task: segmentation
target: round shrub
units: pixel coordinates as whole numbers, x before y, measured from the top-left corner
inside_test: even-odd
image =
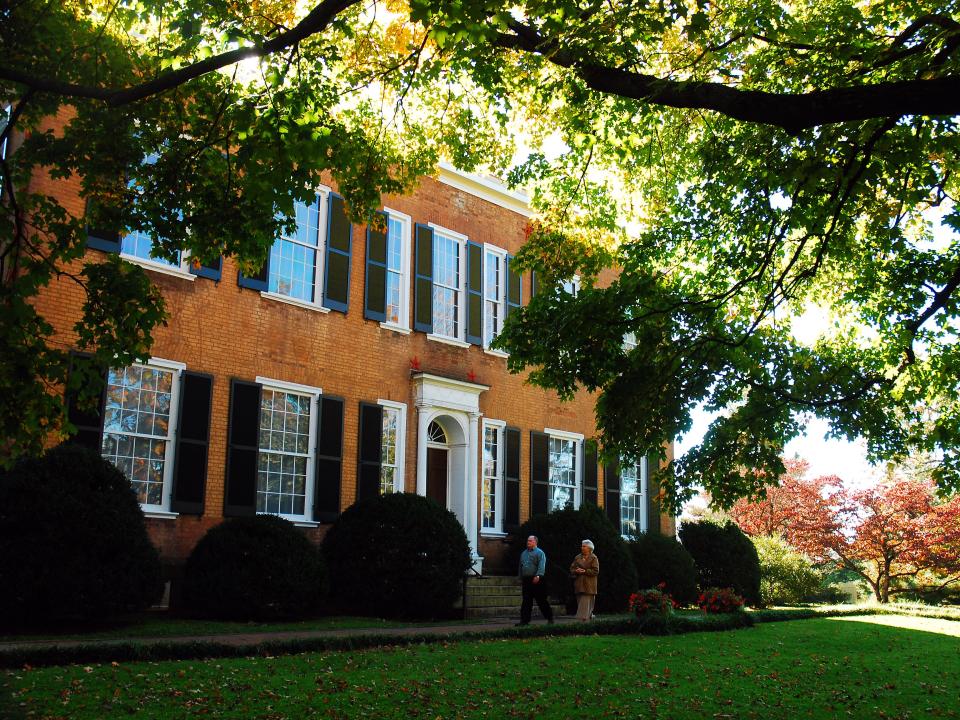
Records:
[[[162,590],[161,569],[158,555],[146,532],[143,515],[127,478],[111,463],[89,448],[68,444],[54,448],[39,458],[22,460],[9,470],[0,472],[0,600],[0,623],[16,626],[56,621],[97,619],[145,607],[158,598]]]
[[[667,617],[673,613],[673,602],[670,596],[659,588],[651,588],[633,593],[629,599],[629,609],[641,620],[648,616],[655,616]]]
[[[698,573],[698,583],[701,590],[712,587],[731,588],[744,598],[749,605],[760,604],[760,568],[758,555],[751,541],[735,524],[728,522],[722,525],[707,521],[682,524],[679,533],[682,544],[693,557]]]
[[[743,609],[744,603],[744,598],[729,588],[707,588],[700,595],[698,601],[699,606],[702,611],[708,614],[717,614],[737,612]]]
[[[759,536],[752,539],[759,558],[761,575],[760,590],[761,602],[765,605],[779,605],[799,603],[820,592],[823,575],[816,569],[808,558],[795,550],[783,539],[777,536]]]
[[[596,612],[621,612],[627,609],[630,595],[638,587],[634,565],[626,543],[603,511],[591,505],[586,505],[577,510],[568,508],[532,517],[517,532],[512,549],[513,567],[518,567],[520,553],[525,549],[527,536],[534,535],[538,537],[540,547],[547,556],[546,580],[549,596],[567,601],[573,598],[573,586],[569,571],[570,564],[580,551],[580,544],[583,539],[591,539],[595,545],[595,551],[600,563]]]
[[[464,530],[455,515],[428,498],[409,493],[392,493],[356,503],[342,514],[327,533],[323,543],[323,552],[330,570],[331,588],[335,598],[353,613],[371,614],[380,617],[431,618],[449,615],[454,602],[461,597],[464,574],[471,565],[469,546]]]
[[[664,583],[664,589],[679,605],[691,605],[695,603],[698,595],[696,566],[690,553],[674,538],[657,534],[645,533],[635,537],[628,544],[636,571],[638,580],[638,588],[652,588]]]
[[[258,621],[299,618],[318,613],[325,595],[326,571],[320,552],[290,521],[271,515],[230,519],[210,529],[196,545],[184,568],[183,603],[188,610],[200,616],[219,619],[242,621]]]

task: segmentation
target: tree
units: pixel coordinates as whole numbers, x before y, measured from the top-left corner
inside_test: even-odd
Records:
[[[805,479],[810,464],[801,459],[789,460],[784,461],[786,472],[772,485],[767,487],[760,497],[755,499],[740,498],[729,510],[730,518],[750,537],[780,536],[793,548],[813,559],[826,560],[827,538],[840,531],[840,522],[832,505],[833,494],[843,483],[837,476],[823,476],[812,479]]]
[[[1,168],[7,217],[0,233],[4,267],[0,390],[5,459],[35,450],[65,422],[53,385],[91,386],[67,373],[68,357],[50,343],[51,328],[29,301],[50,278],[64,272],[82,284],[89,299],[77,342],[105,364],[148,355],[152,328],[165,317],[161,299],[140,271],[118,262],[80,266],[86,224],[147,229],[163,254],[187,248],[200,262],[228,253],[256,267],[297,200],[320,178],[332,174],[357,220],[368,217],[382,192],[400,192],[444,156],[468,171],[484,164],[531,188],[539,215],[521,259],[543,291],[512,318],[499,343],[511,352],[509,366],[566,397],[581,387],[599,391],[598,422],[607,455],[642,457],[690,427],[690,411],[700,403],[723,412],[698,448],[656,478],[677,505],[700,484],[724,507],[782,473],[781,451],[811,413],[829,420],[836,436],[866,436],[874,458],[895,457],[914,447],[942,454],[937,480],[944,489],[960,487],[960,411],[955,402],[958,243],[956,114],[960,113],[960,23],[939,4],[862,4],[846,0],[663,5],[569,0],[509,4],[429,0],[363,5],[353,0],[324,0],[300,13],[291,3],[103,2],[21,0],[4,11],[0,84],[12,112],[0,140],[13,139]],[[81,177],[81,195],[92,202],[82,218],[71,214],[49,194],[29,190],[41,170],[55,178]],[[811,301],[831,315],[836,328],[811,345],[797,341],[791,326]],[[514,164],[507,130],[519,126],[533,152]],[[46,133],[44,119],[60,111],[70,122],[61,134]],[[576,298],[560,291],[558,283],[578,273],[584,286]],[[623,351],[626,333],[635,335],[638,351]],[[619,272],[611,283],[601,269],[612,266]],[[563,149],[547,158],[553,137]],[[933,242],[934,223],[946,233]]]
[[[937,574],[936,589],[942,589],[960,582],[960,496],[946,502],[937,502],[933,487],[927,482],[890,477],[886,481],[868,489],[842,492],[838,497],[838,515],[847,532],[839,531],[829,536],[828,547],[843,568],[853,571],[869,584],[878,602],[886,603],[897,589],[898,583],[931,571]]]

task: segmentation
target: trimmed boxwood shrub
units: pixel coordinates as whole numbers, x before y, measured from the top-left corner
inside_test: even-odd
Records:
[[[817,570],[808,558],[791,547],[783,538],[776,536],[759,536],[752,539],[759,558],[761,574],[760,594],[763,605],[783,605],[799,603],[816,594],[821,588],[824,574]]]
[[[626,543],[603,511],[592,505],[585,505],[577,510],[568,508],[530,518],[518,531],[512,545],[512,567],[518,567],[520,553],[525,549],[527,536],[534,535],[538,537],[540,547],[547,556],[547,584],[549,597],[561,599],[570,605],[573,598],[573,587],[569,572],[570,564],[580,551],[580,544],[583,539],[592,539],[600,565],[596,612],[621,612],[627,609],[630,595],[638,588],[636,570]]]
[[[665,590],[679,605],[691,605],[696,603],[698,595],[697,570],[692,556],[676,539],[658,534],[646,533],[635,537],[628,544],[638,577],[638,588],[653,588],[665,583]]]
[[[464,574],[471,565],[469,546],[464,529],[455,515],[427,497],[407,493],[392,493],[353,504],[341,515],[327,533],[322,546],[329,570],[333,597],[352,612],[387,618],[431,618],[448,616],[455,601],[462,596]]]
[[[183,604],[187,610],[200,616],[225,620],[256,621],[299,618],[315,614],[320,610],[326,593],[326,570],[319,550],[290,521],[271,515],[259,515],[251,517],[230,519],[210,529],[195,547],[184,568]]]
[[[698,583],[701,591],[711,588],[730,588],[743,597],[748,605],[755,606],[760,605],[760,571],[759,558],[752,542],[736,525],[729,521],[722,525],[707,521],[682,524],[679,531],[680,541],[694,559],[698,573]]]
[[[65,621],[99,619],[131,610],[142,609],[158,598],[162,590],[161,568],[157,552],[147,536],[143,515],[129,482],[123,473],[93,450],[77,445],[65,444],[51,450],[39,458],[23,459],[9,470],[0,472],[0,599],[0,623],[13,627]]]

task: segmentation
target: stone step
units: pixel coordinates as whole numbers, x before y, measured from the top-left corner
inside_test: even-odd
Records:
[[[473,607],[468,607],[465,611],[465,619],[482,618],[512,618],[519,619],[520,605],[519,600],[517,603],[507,606]],[[566,614],[566,609],[564,605],[560,604],[550,604],[556,618]],[[538,622],[542,622],[543,618],[535,604],[532,613],[532,621]]]
[[[520,587],[520,579],[516,576],[499,576],[488,575],[484,576],[467,576],[467,588],[494,587]]]

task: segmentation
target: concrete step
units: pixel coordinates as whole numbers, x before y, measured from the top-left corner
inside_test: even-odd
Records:
[[[466,580],[468,589],[473,588],[500,587],[520,587],[520,579],[516,576],[502,576],[487,575],[483,576],[468,576]]]
[[[498,617],[519,619],[520,607],[519,598],[515,604],[502,606],[478,607],[468,607],[465,611],[465,619],[482,618],[496,618]],[[566,614],[566,609],[564,605],[560,604],[550,604],[556,618]],[[532,621],[543,621],[542,616],[535,604],[532,613]]]

